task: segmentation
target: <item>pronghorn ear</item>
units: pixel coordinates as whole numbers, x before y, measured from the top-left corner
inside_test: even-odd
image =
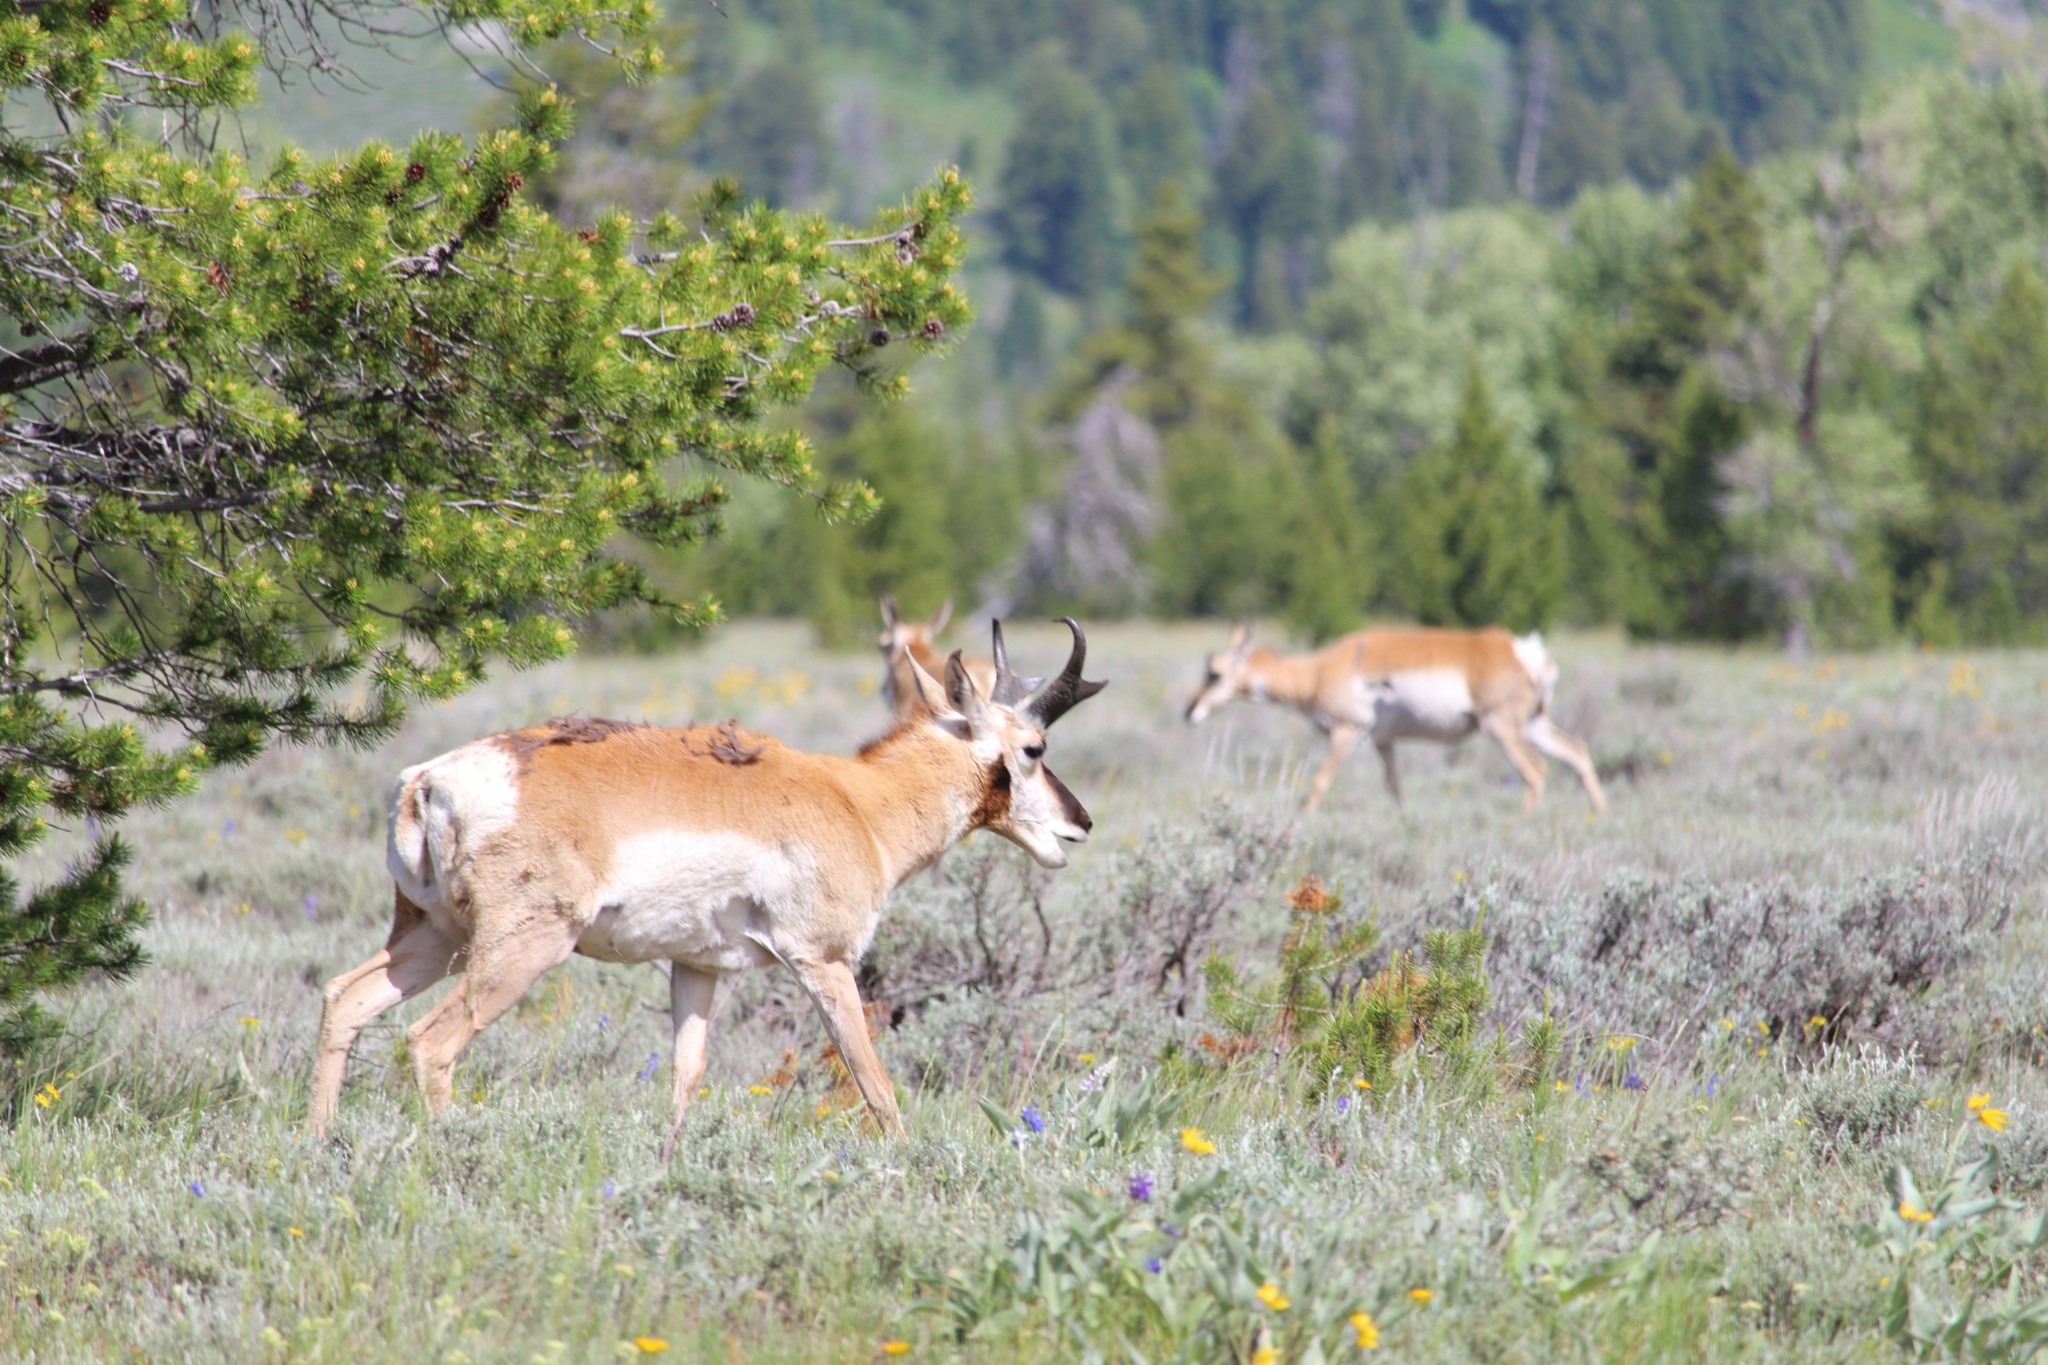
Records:
[[[929,623],[928,628],[931,634],[935,637],[942,633],[950,619],[954,604],[952,597],[948,597],[942,604],[937,613]]]
[[[961,651],[956,650],[948,657],[945,680],[947,697],[953,708],[968,720],[972,730],[979,734],[990,722],[988,699],[982,694],[963,664]]]
[[[1234,623],[1228,645],[1228,652],[1234,655],[1240,655],[1248,650],[1252,642],[1255,628],[1253,623],[1241,620]]]
[[[908,668],[919,699],[925,710],[936,716],[949,714],[944,692],[939,682],[922,667],[908,646],[899,646],[898,655]]]
[[[879,596],[882,619],[886,629],[894,629],[898,622],[898,608],[892,594],[884,592]]]

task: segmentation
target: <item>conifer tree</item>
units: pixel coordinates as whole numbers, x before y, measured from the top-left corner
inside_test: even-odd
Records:
[[[53,1028],[32,997],[83,978],[133,970],[144,909],[119,887],[125,847],[103,829],[134,808],[192,792],[207,767],[245,762],[275,740],[369,742],[391,732],[411,702],[455,695],[501,660],[523,666],[567,653],[579,615],[658,597],[643,574],[612,549],[622,534],[679,546],[714,533],[734,479],[775,483],[840,516],[872,510],[870,490],[822,478],[803,433],[764,422],[837,361],[892,389],[904,380],[883,362],[936,347],[969,316],[952,284],[967,186],[947,172],[858,234],[814,218],[717,202],[701,225],[667,211],[643,223],[618,210],[564,226],[533,207],[527,189],[571,127],[567,102],[551,88],[530,92],[509,125],[470,140],[439,132],[324,159],[286,147],[258,166],[202,143],[212,117],[253,100],[258,67],[324,51],[286,7],[220,7],[202,0],[22,0],[0,16],[0,79],[13,110],[40,105],[40,122],[10,126],[0,144],[0,312],[20,329],[0,361],[0,864],[13,865],[57,823],[87,826],[92,842],[59,877],[23,898],[16,878],[0,875],[0,1047],[15,1053]],[[578,35],[611,47],[637,77],[659,70],[651,2],[614,10],[590,0],[471,0],[439,18],[499,24],[522,45]],[[336,0],[318,12],[368,23],[368,0]],[[717,614],[709,598],[668,607],[698,623]]]
[[[2048,465],[2048,286],[2023,262],[2012,266],[1986,313],[1965,331],[1951,353],[1938,354],[1923,380],[1916,447],[1930,502],[1925,533],[1935,560],[1945,570],[1923,612],[1947,607],[1965,638],[1991,643],[2039,642],[2048,626]]]
[[[1561,556],[1556,524],[1533,477],[1512,458],[1505,431],[1495,417],[1483,375],[1475,363],[1469,371],[1451,441],[1421,453],[1405,472],[1391,507],[1395,520],[1388,537],[1400,547],[1390,574],[1391,586],[1409,612],[1426,625],[1503,626],[1522,631],[1544,623],[1561,593]]]
[[[1118,249],[1110,117],[1105,101],[1078,73],[1048,57],[1035,66],[1022,93],[1017,124],[1003,167],[1004,201],[998,212],[1005,262],[1052,287],[1095,306],[1115,278]]]

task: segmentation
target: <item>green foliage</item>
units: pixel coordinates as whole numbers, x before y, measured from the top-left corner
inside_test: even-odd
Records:
[[[1863,1239],[1880,1250],[1891,1272],[1883,1319],[1887,1335],[1918,1358],[1963,1361],[2022,1361],[2034,1358],[2048,1342],[2048,1298],[2032,1292],[2037,1285],[2031,1269],[2048,1245],[2048,1216],[1997,1194],[1998,1156],[1994,1148],[1950,1171],[1929,1197],[1904,1164],[1887,1171],[1884,1186],[1891,1205],[1877,1223],[1860,1231]]]
[[[1962,638],[1991,643],[2039,642],[2048,623],[2048,482],[2048,289],[2030,267],[2019,263],[2010,270],[1985,314],[1966,325],[1954,349],[1936,355],[1923,382],[1916,448],[1930,497],[1925,528],[1929,558],[1945,570],[1934,599],[1953,615]]]
[[[1075,295],[1095,307],[1115,277],[1119,250],[1112,170],[1111,118],[1105,101],[1080,75],[1059,65],[1040,65],[1026,83],[1018,109],[1019,132],[1008,147],[1002,175],[1005,190],[999,216],[1005,262],[1056,290]]]
[[[1365,1090],[1384,1094],[1421,1049],[1449,1075],[1467,1075],[1487,1056],[1479,1041],[1480,1023],[1490,1001],[1484,966],[1487,944],[1482,927],[1431,932],[1424,940],[1422,967],[1403,953],[1370,979],[1352,969],[1372,952],[1380,937],[1371,922],[1344,922],[1341,901],[1311,876],[1288,894],[1289,924],[1280,944],[1276,976],[1269,985],[1249,987],[1228,960],[1212,955],[1204,965],[1211,1018],[1227,1032],[1208,1046],[1225,1059],[1267,1048],[1304,1066],[1312,1094]]]
[[[244,763],[275,739],[370,741],[391,732],[411,702],[457,695],[499,658],[523,667],[569,651],[574,616],[662,597],[617,541],[687,547],[715,532],[733,478],[782,486],[841,518],[873,511],[872,489],[822,475],[804,435],[763,418],[802,399],[835,362],[889,391],[906,385],[894,356],[935,351],[970,315],[952,283],[968,186],[948,170],[857,236],[817,218],[714,200],[703,223],[607,211],[580,229],[550,220],[527,193],[573,125],[568,102],[553,87],[526,92],[507,126],[468,141],[436,131],[322,160],[285,147],[259,168],[190,140],[145,135],[126,112],[159,108],[191,129],[249,99],[258,62],[290,60],[303,33],[289,25],[195,42],[176,7],[117,2],[0,18],[0,71],[69,131],[5,142],[0,211],[20,228],[0,264],[0,307],[22,336],[0,365],[0,575],[9,609],[0,625],[0,782],[7,806],[0,855],[13,861],[42,836],[44,811],[105,821],[191,789],[205,765]],[[140,916],[104,884],[120,862],[110,846],[8,916],[13,939],[48,925],[73,936],[19,969],[34,986],[132,962],[120,945]],[[522,45],[576,35],[611,44],[636,78],[660,69],[650,5],[616,13],[576,0],[463,6],[462,21],[500,20]],[[667,605],[692,624],[716,617],[708,596]],[[173,752],[143,748],[143,723],[184,736]]]
[[[1555,522],[1531,473],[1512,459],[1504,430],[1494,416],[1485,380],[1475,361],[1470,364],[1456,425],[1449,444],[1423,452],[1411,463],[1390,500],[1389,543],[1397,549],[1389,587],[1405,609],[1424,624],[1470,626],[1499,625],[1523,631],[1544,624],[1561,595],[1563,567]]]
[[[1484,967],[1488,944],[1482,927],[1475,925],[1464,929],[1431,931],[1424,940],[1422,967],[1400,956],[1379,976],[1358,986],[1334,1009],[1311,1054],[1315,1075],[1327,1084],[1348,1076],[1383,1092],[1400,1076],[1403,1056],[1418,1048],[1449,1075],[1467,1076],[1490,1057],[1480,1038],[1482,1018],[1491,998]]]

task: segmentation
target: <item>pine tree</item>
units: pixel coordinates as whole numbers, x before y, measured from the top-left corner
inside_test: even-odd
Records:
[[[1108,109],[1102,97],[1074,70],[1045,58],[1030,74],[1019,104],[1017,129],[1008,148],[1003,169],[1004,201],[998,212],[1004,262],[1053,288],[1095,305],[1115,279],[1119,246],[1113,186],[1114,162]]]
[[[1395,519],[1388,536],[1399,548],[1390,584],[1409,612],[1426,625],[1498,626],[1521,630],[1543,625],[1560,598],[1562,559],[1556,521],[1544,503],[1536,480],[1513,459],[1505,432],[1496,419],[1483,375],[1475,363],[1470,367],[1452,440],[1419,455],[1404,475],[1391,507]]]
[[[1303,493],[1297,502],[1289,547],[1283,617],[1318,644],[1357,627],[1374,597],[1378,575],[1368,522],[1345,444],[1326,421],[1304,455]]]
[[[442,132],[323,159],[286,147],[260,167],[199,143],[214,116],[253,100],[259,66],[324,49],[275,9],[236,10],[267,26],[252,34],[227,29],[219,7],[108,1],[20,6],[0,18],[0,66],[15,108],[39,101],[44,138],[12,134],[1,152],[0,211],[14,227],[0,261],[0,310],[25,336],[0,361],[0,860],[13,865],[59,821],[106,827],[134,808],[192,792],[207,767],[245,763],[271,742],[372,741],[393,731],[409,703],[459,694],[499,659],[519,667],[565,654],[585,613],[660,598],[643,572],[611,548],[622,533],[661,545],[690,545],[715,531],[733,479],[781,484],[839,516],[872,511],[872,491],[821,477],[804,434],[765,417],[801,399],[833,361],[888,389],[905,382],[885,361],[937,348],[969,315],[951,283],[968,187],[949,171],[860,234],[763,208],[714,201],[705,223],[613,213],[562,226],[535,208],[527,192],[571,127],[567,102],[551,88],[530,92],[510,125],[467,141]],[[0,1045],[15,1050],[51,1029],[33,994],[134,967],[142,908],[119,888],[122,845],[101,834],[67,871],[23,899],[14,878],[0,886]],[[655,6],[597,12],[575,0],[481,0],[458,11],[536,45],[580,32],[644,76],[662,64],[643,34]],[[667,604],[693,622],[714,618],[714,601]],[[363,24],[375,16],[343,0],[322,12]]]
[[[1964,638],[1991,643],[2039,642],[2048,626],[2048,475],[2048,288],[2027,264],[2013,265],[1986,313],[1965,330],[1951,352],[1938,354],[1923,381],[1915,452],[1931,499],[1924,532],[1944,577],[1922,610],[1933,620],[1947,607]]]

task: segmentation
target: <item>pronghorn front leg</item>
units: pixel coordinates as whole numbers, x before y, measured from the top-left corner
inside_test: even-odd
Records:
[[[846,962],[795,959],[790,964],[820,1012],[831,1039],[850,1070],[871,1113],[885,1134],[899,1138],[905,1136],[892,1085],[870,1040],[854,973]]]
[[[1349,723],[1339,723],[1331,728],[1329,753],[1312,780],[1310,793],[1304,804],[1304,812],[1311,812],[1318,808],[1343,761],[1351,752],[1361,735],[1360,727]]]
[[[688,1106],[700,1084],[706,1068],[709,1018],[714,1002],[717,983],[717,975],[675,962],[670,975],[673,1026],[675,1031],[674,1066],[673,1123],[660,1157],[663,1165],[668,1162],[681,1130]]]
[[[1541,800],[1546,782],[1544,759],[1526,743],[1514,718],[1505,711],[1497,710],[1488,714],[1482,722],[1483,728],[1498,744],[1526,784],[1524,814],[1533,814]]]

